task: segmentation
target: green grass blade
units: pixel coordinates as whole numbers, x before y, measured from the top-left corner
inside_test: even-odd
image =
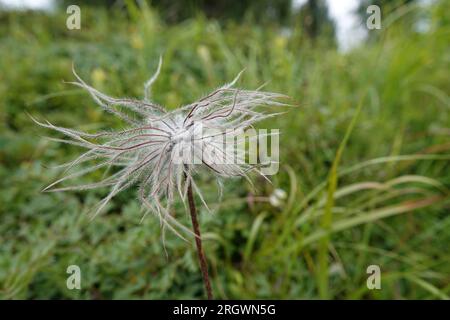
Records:
[[[365,95],[363,94],[358,105],[355,113],[347,129],[344,137],[339,146],[328,177],[328,185],[327,200],[323,216],[321,222],[321,226],[327,235],[321,239],[318,251],[318,265],[317,276],[319,295],[322,299],[326,299],[329,297],[328,292],[328,268],[329,264],[328,259],[329,231],[331,230],[333,217],[332,213],[332,209],[334,205],[334,194],[336,190],[338,182],[338,168],[341,157],[351,133],[353,130],[361,111]]]

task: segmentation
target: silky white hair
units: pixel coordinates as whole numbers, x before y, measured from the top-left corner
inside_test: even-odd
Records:
[[[32,118],[37,124],[64,134],[69,139],[49,139],[82,147],[88,150],[75,159],[57,167],[65,169],[65,176],[46,187],[43,191],[53,191],[86,190],[104,187],[110,188],[109,194],[99,202],[95,209],[93,217],[97,215],[116,194],[134,185],[138,185],[138,197],[146,209],[146,213],[151,212],[158,216],[163,227],[167,226],[180,236],[180,229],[192,234],[190,230],[174,218],[170,213],[176,193],[185,204],[189,183],[204,205],[208,207],[193,177],[198,170],[206,170],[220,179],[237,176],[248,178],[248,173],[254,171],[263,175],[256,165],[246,164],[244,160],[224,163],[216,160],[223,157],[236,157],[235,149],[227,146],[238,134],[256,122],[278,114],[255,110],[265,106],[287,106],[278,99],[287,97],[281,94],[254,90],[242,90],[233,87],[238,80],[243,71],[231,82],[213,91],[195,102],[170,111],[150,101],[150,89],[160,73],[162,62],[160,58],[156,73],[144,84],[144,100],[110,97],[85,83],[72,68],[77,81],[71,83],[88,91],[96,103],[105,110],[121,118],[129,126],[126,130],[94,133],[89,133],[56,126],[47,121],[40,122]],[[97,182],[75,186],[59,187],[60,183],[103,168],[107,169],[117,167],[114,173]],[[193,150],[193,157],[178,158],[179,154],[192,154]],[[90,167],[80,166],[86,162],[94,162]],[[196,131],[200,126],[203,131],[199,137]]]

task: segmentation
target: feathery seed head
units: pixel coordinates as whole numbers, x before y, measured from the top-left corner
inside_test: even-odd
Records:
[[[277,101],[285,95],[257,90],[242,90],[233,88],[242,72],[230,83],[219,88],[195,102],[172,111],[168,111],[150,100],[150,88],[160,72],[162,60],[160,59],[157,71],[145,84],[144,89],[145,96],[143,100],[110,97],[88,85],[72,70],[78,81],[73,84],[85,89],[103,109],[119,117],[127,123],[129,128],[121,131],[101,132],[94,134],[56,126],[48,122],[42,123],[32,118],[39,125],[63,133],[69,139],[51,139],[57,141],[82,147],[87,150],[71,162],[58,166],[65,169],[66,175],[48,186],[45,191],[87,190],[104,187],[110,188],[110,192],[97,206],[94,216],[99,213],[114,196],[133,185],[138,185],[139,199],[148,210],[159,216],[162,224],[181,236],[177,230],[181,228],[187,232],[192,233],[174,218],[169,212],[177,192],[184,203],[189,183],[207,208],[200,190],[194,180],[194,175],[198,170],[205,169],[219,178],[238,176],[246,177],[251,170],[262,174],[256,165],[246,163],[245,159],[246,153],[236,152],[236,145],[243,141],[242,132],[257,122],[275,115],[256,110],[257,107],[287,105]],[[57,187],[60,183],[100,169],[107,169],[115,167],[114,173],[98,182],[82,185],[63,187]],[[87,167],[82,164],[93,163]],[[77,167],[82,167],[76,171],[72,170]]]

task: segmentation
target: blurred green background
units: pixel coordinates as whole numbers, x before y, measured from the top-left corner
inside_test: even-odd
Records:
[[[0,297],[4,299],[132,299],[205,298],[193,242],[188,244],[168,231],[164,250],[158,218],[148,217],[140,224],[141,213],[135,190],[130,189],[115,197],[104,214],[89,222],[87,213],[109,190],[42,194],[41,189],[62,175],[51,167],[74,158],[81,150],[46,140],[44,136],[58,136],[34,124],[25,112],[59,125],[93,132],[104,128],[123,128],[123,124],[97,107],[86,92],[62,82],[73,80],[72,61],[81,77],[98,89],[113,96],[142,97],[143,82],[155,71],[160,53],[165,58],[161,74],[153,89],[155,100],[171,109],[186,104],[233,78],[241,69],[246,68],[239,86],[252,89],[269,80],[266,90],[289,94],[298,105],[284,115],[261,124],[261,128],[280,128],[281,168],[272,185],[256,178],[256,191],[241,179],[226,182],[223,201],[219,203],[214,181],[199,182],[215,212],[199,211],[215,297],[230,299],[254,298],[293,299],[448,299],[450,292],[450,192],[450,112],[449,85],[450,1],[374,1],[382,8],[382,29],[370,31],[364,43],[343,52],[336,41],[336,28],[324,1],[308,1],[293,11],[291,0],[238,2],[176,1],[62,1],[50,11],[0,10]],[[69,2],[81,7],[81,30],[67,30],[65,9]],[[81,290],[66,289],[67,267],[75,263],[82,271]],[[382,290],[369,290],[366,285],[368,265],[380,265]],[[102,172],[87,175],[73,183],[98,181]],[[359,15],[365,24],[367,1],[360,1]],[[190,223],[183,211],[178,213],[184,222]],[[347,131],[350,135],[345,147],[342,142]],[[288,197],[277,197],[281,188]],[[362,111],[355,117],[360,102]]]

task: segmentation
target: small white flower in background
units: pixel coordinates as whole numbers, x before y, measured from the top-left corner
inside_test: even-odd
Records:
[[[338,275],[344,278],[346,277],[345,269],[341,263],[332,263],[328,271],[329,275]]]
[[[110,192],[97,206],[94,216],[98,214],[115,195],[133,185],[138,185],[138,196],[143,205],[159,217],[163,226],[167,226],[180,236],[175,227],[180,228],[190,233],[192,232],[176,220],[169,212],[177,192],[184,203],[189,183],[203,203],[207,207],[199,188],[194,180],[195,173],[200,169],[206,169],[219,178],[239,176],[248,178],[247,173],[254,171],[262,175],[256,166],[247,164],[243,160],[223,163],[217,160],[224,157],[235,157],[235,148],[228,148],[227,144],[241,132],[256,122],[275,115],[257,111],[256,107],[288,105],[276,100],[287,97],[281,94],[252,90],[242,90],[233,88],[241,73],[232,82],[217,89],[195,102],[170,112],[149,100],[150,88],[160,72],[162,60],[160,60],[157,71],[144,85],[145,100],[122,98],[113,98],[102,93],[87,84],[73,71],[78,81],[72,83],[88,91],[98,105],[128,123],[129,128],[125,130],[94,133],[88,133],[56,126],[47,121],[43,123],[33,120],[41,126],[55,130],[65,135],[70,139],[50,139],[82,147],[88,150],[69,163],[58,166],[65,169],[66,176],[49,185],[44,191],[86,190],[104,187],[110,187]],[[118,168],[110,176],[100,181],[88,184],[54,188],[60,183],[89,173],[99,169],[108,169],[112,167]],[[91,166],[69,173],[74,168],[86,162],[94,162]],[[282,198],[282,190],[276,190],[277,197]]]
[[[283,189],[278,188],[273,191],[273,192],[269,197],[269,201],[271,205],[275,207],[279,207],[283,204],[285,199],[287,198],[287,194],[286,193]]]

